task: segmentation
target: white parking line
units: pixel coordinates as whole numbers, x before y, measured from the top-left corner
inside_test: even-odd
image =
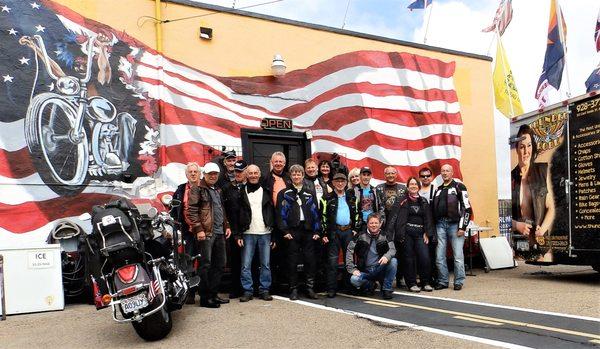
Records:
[[[483,338],[447,331],[434,328],[396,320],[386,318],[344,309],[329,307],[300,300],[296,301],[290,301],[287,297],[275,296],[273,298],[280,300],[329,311],[344,314],[356,316],[376,321],[423,331],[461,339],[504,348],[517,349],[531,349],[530,347],[522,346],[510,343]]]
[[[431,299],[448,301],[468,304],[485,306],[504,309],[514,310],[547,315],[557,316],[577,319],[589,321],[600,322],[600,318],[582,316],[567,314],[553,312],[534,309],[523,308],[512,306],[507,306],[503,305],[480,302],[475,301],[463,300],[451,298],[438,297],[412,293],[395,291],[394,294],[412,297]]]

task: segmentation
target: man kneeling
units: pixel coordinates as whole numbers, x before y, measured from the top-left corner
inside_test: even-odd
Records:
[[[352,274],[350,281],[354,287],[364,290],[372,290],[374,281],[383,279],[381,290],[383,299],[390,299],[393,297],[392,284],[396,274],[397,264],[395,247],[393,241],[388,241],[385,235],[381,234],[381,220],[378,213],[371,213],[367,219],[367,231],[361,233],[355,241],[350,242],[347,249],[346,258],[346,267],[348,272]]]

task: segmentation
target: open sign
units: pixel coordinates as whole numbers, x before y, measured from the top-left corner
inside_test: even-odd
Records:
[[[292,125],[292,120],[286,119],[285,119],[264,118],[261,122],[261,126],[263,129],[272,130],[279,130],[292,131],[293,123]]]

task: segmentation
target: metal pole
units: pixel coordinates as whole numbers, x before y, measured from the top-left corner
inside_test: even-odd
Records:
[[[0,287],[1,303],[2,311],[0,320],[4,321],[5,319],[6,321],[6,306],[5,297],[4,278],[3,259],[3,255],[0,255]]]
[[[427,42],[427,38],[429,25],[433,8],[434,4],[433,1],[429,6],[429,13],[427,18],[425,31],[424,38],[424,44],[428,43]]]

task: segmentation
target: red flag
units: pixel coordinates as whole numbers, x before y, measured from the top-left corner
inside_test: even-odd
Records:
[[[512,0],[502,0],[496,12],[492,25],[482,30],[484,32],[489,32],[494,31],[497,29],[500,35],[503,35],[504,32],[512,19]]]

